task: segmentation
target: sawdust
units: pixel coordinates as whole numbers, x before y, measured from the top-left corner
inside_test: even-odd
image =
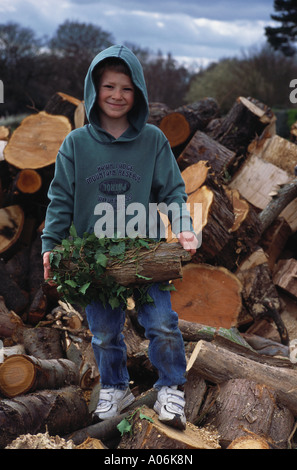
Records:
[[[72,449],[77,448],[71,440],[67,441],[59,436],[50,436],[47,431],[46,433],[39,433],[35,435],[28,434],[20,436],[10,443],[5,449]]]

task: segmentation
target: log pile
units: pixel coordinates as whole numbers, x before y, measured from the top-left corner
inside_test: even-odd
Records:
[[[148,359],[147,341],[137,319],[137,312],[132,299],[127,311],[124,332],[132,390],[136,401],[118,417],[100,423],[91,420],[98,398],[100,377],[91,346],[91,336],[83,308],[63,303],[53,286],[44,285],[40,237],[47,205],[47,190],[53,175],[57,149],[70,130],[85,124],[83,103],[68,95],[56,93],[42,111],[26,118],[12,134],[9,129],[0,129],[0,140],[5,142],[0,170],[0,448],[17,448],[183,449],[280,449],[296,447],[297,388],[296,351],[293,340],[297,337],[297,252],[296,248],[297,214],[297,182],[294,170],[297,164],[297,145],[276,135],[275,116],[267,106],[252,98],[239,97],[227,115],[221,117],[218,104],[211,97],[172,111],[163,103],[151,103],[149,122],[161,128],[168,137],[184,179],[190,209],[197,234],[202,234],[201,244],[195,256],[184,265],[181,274],[170,279],[176,290],[172,292],[173,307],[178,313],[187,356],[186,410],[187,426],[186,431],[177,431],[161,424],[153,411],[156,392],[152,387],[158,375]],[[175,247],[176,239],[168,227],[167,245]],[[128,424],[130,432],[123,432],[123,423]]]

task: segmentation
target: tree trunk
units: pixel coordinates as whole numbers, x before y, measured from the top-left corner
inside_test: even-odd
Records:
[[[159,127],[161,120],[168,114],[173,111],[166,105],[167,104],[156,102],[153,102],[149,103],[149,114],[148,123],[152,124],[158,127]]]
[[[160,422],[156,413],[147,407],[144,407],[133,416],[131,433],[124,434],[119,445],[119,449],[219,449],[220,447],[217,441],[211,433],[211,432],[194,427],[187,426],[183,433]]]
[[[205,98],[203,99],[191,104],[179,107],[172,112],[165,115],[159,125],[160,128],[164,133],[168,139],[171,147],[175,147],[186,142],[186,140],[198,130],[203,130],[211,120],[217,116],[219,112],[217,102],[212,98]]]
[[[38,192],[42,185],[42,180],[40,175],[36,170],[30,169],[22,169],[18,174],[15,180],[15,183],[16,189],[22,193],[27,194],[33,194],[37,192]]]
[[[216,267],[211,265],[191,263],[185,266],[183,270],[183,280],[173,280],[176,291],[171,291],[171,296],[173,309],[179,313],[180,319],[216,327],[229,328],[236,325],[242,307],[241,296],[242,285],[236,276],[223,267]]]
[[[20,435],[29,433],[34,434],[47,431],[51,435],[73,432],[83,426],[87,426],[90,419],[88,409],[80,388],[75,386],[71,386],[56,390],[45,390],[11,399],[2,399],[0,405],[0,429],[6,431],[0,433],[0,448],[3,448]]]
[[[286,406],[296,417],[297,413],[297,373],[295,370],[265,365],[249,359],[202,340],[199,343],[199,350],[193,367],[197,374],[200,374],[204,379],[214,383],[221,384],[229,380],[238,378],[251,380],[259,384],[265,385],[269,388],[275,390],[277,398],[279,404]]]
[[[245,156],[247,150],[249,145],[257,136],[261,135],[265,128],[272,125],[275,121],[275,117],[270,108],[269,108],[258,101],[251,98],[239,97],[225,117],[218,121],[216,126],[211,128],[208,133],[206,128],[208,135],[230,150],[235,152],[237,156]]]
[[[223,176],[236,157],[236,153],[228,149],[204,133],[199,130],[197,130],[183,151],[177,159],[177,162],[181,171],[191,165],[200,161],[207,161],[216,175]]]
[[[79,374],[77,365],[67,359],[54,359],[44,360],[38,359],[32,356],[22,355],[14,355],[6,358],[4,362],[0,365],[0,391],[7,397],[13,398],[13,397],[37,390],[46,389],[58,389],[66,385],[78,385],[79,381]]]
[[[294,424],[294,417],[288,409],[280,407],[276,404],[276,392],[266,386],[247,379],[232,379],[220,385],[219,389],[216,393],[214,404],[208,410],[207,416],[204,422],[215,427],[220,435],[220,445],[224,448],[228,447],[234,440],[240,437],[250,437],[252,434],[262,436],[268,442],[280,448],[286,448],[288,438]],[[278,429],[277,435],[274,431]],[[281,441],[278,440],[282,436]]]
[[[5,160],[11,165],[20,169],[39,169],[55,163],[57,153],[63,140],[72,128],[68,118],[58,115],[51,115],[43,111],[31,116],[25,118],[14,132],[5,148],[4,152]]]

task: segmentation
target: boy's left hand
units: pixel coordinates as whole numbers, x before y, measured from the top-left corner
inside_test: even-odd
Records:
[[[190,252],[193,256],[196,252],[197,247],[198,249],[198,240],[194,233],[189,231],[185,231],[178,234],[178,238],[179,242],[185,250]]]

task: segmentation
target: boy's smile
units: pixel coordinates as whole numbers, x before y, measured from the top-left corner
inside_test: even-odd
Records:
[[[134,102],[134,86],[129,76],[122,73],[119,73],[112,70],[105,70],[100,81],[98,93],[98,101],[101,124],[104,128],[106,126],[108,127],[118,125],[122,127],[128,125],[127,113],[132,109]]]

